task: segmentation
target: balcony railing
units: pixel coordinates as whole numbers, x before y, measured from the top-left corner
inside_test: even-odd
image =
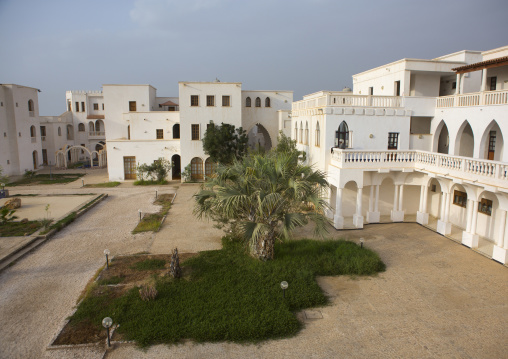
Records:
[[[466,180],[483,183],[489,185],[508,187],[508,163],[457,156],[453,156],[439,153],[412,150],[404,151],[370,151],[342,150],[334,148],[332,155],[332,165],[341,168],[374,169],[412,169],[431,172],[444,176],[449,176]]]
[[[104,137],[105,135],[105,131],[89,131],[89,136],[92,137]]]
[[[465,107],[487,105],[497,105],[508,104],[508,90],[502,90],[498,91],[491,91],[454,95],[442,97],[437,98],[436,103],[436,107],[440,108],[455,107]]]
[[[337,107],[368,107],[391,108],[397,108],[401,107],[401,97],[395,96],[379,96],[357,95],[349,94],[351,95],[338,95],[332,94],[295,102],[294,102],[292,107],[293,111],[300,110],[311,109],[336,106]]]

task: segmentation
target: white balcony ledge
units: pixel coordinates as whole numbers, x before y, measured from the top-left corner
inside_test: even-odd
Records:
[[[489,91],[472,93],[462,94],[440,97],[436,98],[436,108],[462,107],[480,106],[491,105],[503,105],[508,104],[508,90],[502,90],[498,91]]]

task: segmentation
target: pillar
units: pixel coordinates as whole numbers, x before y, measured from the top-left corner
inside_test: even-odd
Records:
[[[362,215],[362,202],[363,188],[358,187],[357,190],[356,208],[356,212],[354,216],[353,217],[353,223],[356,228],[363,228],[363,221],[364,219]]]
[[[482,79],[481,90],[482,92],[487,90],[487,69],[485,68],[486,69],[482,69]]]
[[[508,241],[505,237],[506,227],[506,222],[507,212],[504,210],[498,210],[501,211],[501,217],[498,238],[495,245],[493,249],[493,254],[491,258],[503,264],[508,264]]]
[[[455,95],[461,94],[460,93],[461,78],[461,74],[459,73],[457,73],[456,80],[456,90]]]
[[[344,225],[344,219],[342,215],[342,188],[337,188],[336,198],[336,202],[334,220],[334,227],[337,229],[342,229]]]
[[[371,185],[370,187],[369,202],[369,212],[373,212],[374,200],[374,186]]]
[[[401,211],[403,210],[403,191],[404,185],[400,185],[399,188],[399,201],[398,210]]]
[[[421,186],[420,199],[420,208],[418,212],[417,213],[417,219],[416,217],[417,223],[418,223],[422,225],[427,225],[428,223],[429,214],[427,212],[427,203],[428,187],[427,185],[423,185]]]
[[[501,218],[499,228],[498,238],[497,242],[497,246],[502,248],[504,244],[504,239],[506,224],[506,220],[507,212],[504,210],[499,210],[501,214]]]
[[[399,185],[395,185],[394,190],[394,198],[393,207],[393,211],[397,211],[398,194],[399,190]]]
[[[447,235],[451,233],[451,224],[448,220],[449,214],[449,204],[450,194],[448,193],[443,192],[443,196],[441,202],[441,214],[440,218],[437,223],[437,227],[436,231],[441,234],[443,235]]]
[[[473,202],[472,200],[468,200],[467,205],[467,215],[466,222],[467,220],[466,227],[466,231],[467,233],[471,233],[471,227],[473,212]]]
[[[375,194],[375,206],[374,210],[375,212],[379,212],[378,205],[379,207],[379,189],[380,185],[376,185]]]
[[[379,223],[380,221],[380,214],[378,210],[379,202],[379,185],[371,185],[370,189],[369,206],[369,210],[367,213],[367,222],[372,223]]]

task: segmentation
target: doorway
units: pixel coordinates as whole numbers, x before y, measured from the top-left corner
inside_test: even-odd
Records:
[[[495,150],[496,135],[496,131],[490,131],[489,137],[488,156],[488,160],[494,160]]]
[[[124,158],[124,178],[127,179],[136,179],[136,160],[135,156],[127,156],[125,157]]]
[[[177,180],[181,179],[181,159],[179,155],[175,154],[176,155],[173,155],[171,159],[172,165],[172,178],[173,180]]]

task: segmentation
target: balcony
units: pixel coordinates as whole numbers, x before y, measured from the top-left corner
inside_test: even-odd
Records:
[[[459,107],[484,106],[485,105],[501,105],[508,104],[508,90],[501,90],[499,91],[490,91],[473,93],[454,95],[441,97],[437,98],[436,103],[436,107],[440,108]]]
[[[299,101],[293,103],[292,110],[294,111],[312,109],[327,107],[367,107],[390,108],[401,108],[401,97],[397,96],[380,96],[360,95],[331,93],[326,95]]]
[[[438,153],[414,150],[402,151],[365,151],[333,149],[331,165],[343,169],[347,169],[378,170],[382,169],[393,170],[413,170],[429,172],[446,177],[453,177],[467,181],[478,183],[491,186],[499,186],[508,188],[508,163],[442,154]]]
[[[105,137],[105,131],[89,131],[89,138],[99,139],[104,139]]]

